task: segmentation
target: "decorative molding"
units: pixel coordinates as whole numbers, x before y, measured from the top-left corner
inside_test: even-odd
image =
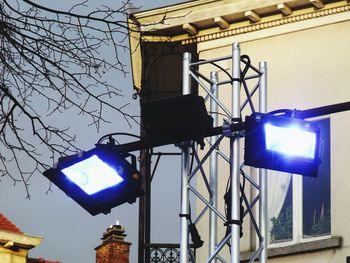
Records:
[[[280,10],[283,15],[287,16],[291,15],[293,11],[291,9],[287,4],[282,3],[277,5],[277,9]]]
[[[9,248],[14,247],[14,242],[12,241],[8,241],[8,242],[4,244],[4,246],[5,248]]]
[[[216,17],[215,16],[214,21],[221,29],[228,29],[230,25],[223,17]]]
[[[261,19],[261,17],[255,12],[251,10],[247,11],[246,11],[244,15],[245,15],[245,17],[249,19],[251,22],[256,23],[260,21]]]
[[[192,25],[188,23],[187,23],[183,25],[183,30],[185,30],[188,34],[193,36],[197,35],[198,32],[196,28]]]
[[[316,9],[317,8],[320,9],[324,7],[324,3],[320,0],[310,0],[310,3],[314,5]]]
[[[334,7],[320,10],[316,10],[307,13],[295,15],[291,15],[287,17],[284,17],[270,21],[263,21],[250,25],[234,28],[232,28],[218,32],[193,37],[182,40],[182,44],[196,43],[209,41],[222,38],[238,35],[270,28],[277,27],[283,25],[304,21],[337,14],[346,12],[350,12],[350,4],[346,4],[342,6]]]

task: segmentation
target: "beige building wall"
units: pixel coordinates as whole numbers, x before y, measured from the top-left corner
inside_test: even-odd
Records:
[[[15,251],[8,249],[4,248],[0,248],[0,262],[3,263],[26,263],[27,259],[28,251],[26,250],[20,249],[19,251]]]
[[[12,230],[17,228],[10,225],[13,224],[0,214],[0,220],[3,220],[3,222],[0,222],[1,227],[6,229],[0,229],[0,263],[26,263],[28,256],[28,251],[33,248],[37,246],[42,242],[43,238],[30,236],[24,234],[18,229],[15,231]]]
[[[183,44],[196,43],[200,59],[210,59],[230,55],[232,50],[232,43],[239,42],[241,46],[241,52],[250,56],[253,65],[258,67],[260,61],[267,61],[268,91],[268,111],[282,108],[303,109],[350,101],[350,54],[349,50],[350,36],[350,2],[343,0],[328,1],[304,0],[258,0],[254,1],[234,0],[197,0],[182,4],[139,13],[133,16],[142,32],[146,32],[141,41],[162,41],[166,42],[179,41]],[[326,237],[320,242],[314,239],[307,244],[294,244],[294,249],[288,250],[288,246],[283,249],[285,255],[272,258],[268,262],[333,263],[346,262],[346,257],[350,255],[350,201],[350,180],[348,176],[350,172],[348,148],[350,150],[350,111],[329,115],[331,128],[331,235]],[[198,229],[205,242],[203,247],[197,250],[197,262],[206,262],[208,254],[208,238],[209,220],[207,215],[199,221]],[[220,158],[219,163],[219,208],[224,214],[224,205],[223,198],[229,173],[229,165]],[[246,218],[243,227],[244,236],[241,240],[241,252],[254,251],[255,241],[251,238],[250,223]],[[140,88],[140,55],[136,51],[133,55],[133,66],[134,85]],[[229,87],[220,86],[220,100],[225,103],[227,108],[231,109],[230,100],[231,95]],[[213,68],[206,65],[200,67],[200,72],[207,76]],[[217,62],[222,67],[231,73],[231,62]],[[227,140],[219,146],[225,154],[229,155]],[[219,218],[219,240],[224,236],[225,230]],[[229,254],[227,246],[221,254],[229,262]],[[196,210],[200,212],[203,207],[201,201],[196,201]],[[139,39],[131,39],[132,46],[138,46]],[[219,69],[219,79],[223,79],[226,75]],[[274,245],[274,254],[282,245]],[[254,174],[255,170],[248,167],[246,171]],[[197,188],[205,190],[199,181]],[[250,189],[246,187],[246,195],[250,196]],[[337,243],[337,237],[341,237],[342,244]],[[318,247],[319,243],[328,245]],[[251,113],[247,111],[242,115]],[[204,168],[208,170],[207,163]]]
[[[203,42],[198,45],[201,59],[209,59],[229,55],[232,49],[231,43],[240,41],[242,54],[249,55],[254,65],[258,66],[260,61],[266,61],[268,70],[268,111],[282,108],[299,109],[305,109],[343,102],[350,101],[350,52],[348,52],[350,40],[350,19],[349,14],[346,20],[334,22],[334,16],[329,20],[330,24],[323,20],[301,22],[292,26],[288,25],[284,27],[268,29],[244,35],[212,41]],[[350,180],[348,176],[350,172],[348,149],[350,148],[350,112],[329,115],[331,122],[331,236],[341,236],[343,240],[342,248],[326,250],[320,252],[281,257],[270,259],[269,262],[320,262],[345,262],[346,256],[350,256],[350,227],[348,223],[350,219],[350,203],[346,201],[350,198]],[[244,228],[244,237],[241,241],[241,251],[248,251],[251,245],[249,239],[249,228],[246,222]],[[220,96],[228,108],[230,108],[228,100],[230,94],[221,89]],[[206,249],[202,249],[198,256],[198,262],[204,262],[207,256]],[[219,177],[228,175],[228,169],[221,163]],[[208,221],[204,221],[200,226],[201,232],[206,232]],[[220,64],[230,72],[232,67],[226,62]],[[224,192],[224,185],[220,183],[220,193]],[[205,72],[209,69],[201,68]],[[222,71],[219,76],[224,77]],[[228,258],[227,252],[224,257]]]

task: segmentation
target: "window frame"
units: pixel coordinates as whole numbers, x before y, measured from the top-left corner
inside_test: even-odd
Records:
[[[267,248],[272,248],[285,247],[297,244],[329,239],[332,237],[332,229],[330,229],[330,234],[328,234],[317,236],[305,238],[303,236],[303,176],[296,174],[291,175],[292,193],[292,208],[293,206],[292,221],[293,231],[292,240],[276,242],[277,243],[269,243]],[[331,120],[330,116],[325,116],[321,117],[312,119],[312,121],[320,121],[325,119],[329,119],[329,130],[331,133]],[[330,190],[330,199],[333,193]],[[332,219],[332,212],[331,214],[331,221]]]

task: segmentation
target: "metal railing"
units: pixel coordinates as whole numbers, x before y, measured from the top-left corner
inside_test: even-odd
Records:
[[[163,243],[165,244],[147,244],[145,245],[146,253],[148,253],[149,262],[152,263],[179,263],[180,261],[180,244],[169,244]],[[195,249],[191,248],[192,255],[195,259]],[[190,257],[187,262],[191,262]]]

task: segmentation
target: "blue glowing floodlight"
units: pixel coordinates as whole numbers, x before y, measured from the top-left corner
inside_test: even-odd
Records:
[[[307,158],[314,159],[315,154],[316,142],[316,133],[311,132],[302,130],[296,126],[285,127],[281,127],[274,125],[270,123],[266,123],[264,126],[265,137],[266,145],[266,149],[270,151],[275,152],[289,156],[302,157]]]
[[[269,169],[315,177],[317,174],[317,169],[320,162],[319,153],[319,130],[315,123],[298,119],[258,113],[254,113],[246,118],[245,154],[245,164],[256,167]]]
[[[96,215],[100,213],[108,213],[114,207],[127,202],[131,203],[136,201],[136,198],[142,195],[141,178],[139,173],[136,169],[136,160],[135,156],[127,155],[120,155],[111,145],[101,145],[91,150],[78,155],[61,158],[55,168],[52,168],[44,172],[45,176],[91,214]],[[131,157],[131,164],[126,159],[127,157]]]
[[[94,194],[114,186],[120,183],[125,180],[120,176],[119,172],[114,169],[106,163],[101,160],[97,155],[94,155],[82,161],[81,161],[61,170],[70,180],[78,186],[85,192],[90,195]]]

